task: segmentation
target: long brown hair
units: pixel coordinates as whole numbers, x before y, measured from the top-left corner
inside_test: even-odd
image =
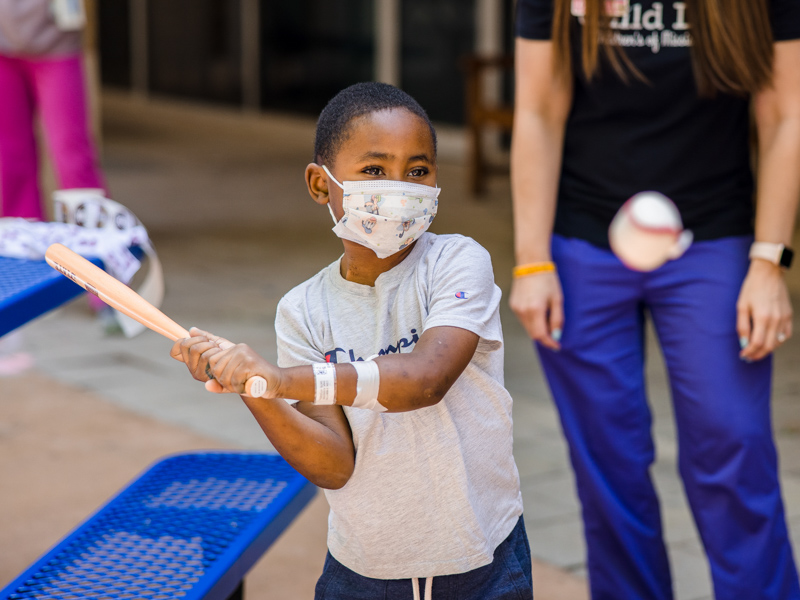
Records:
[[[694,76],[701,96],[709,97],[721,92],[743,95],[754,93],[769,83],[772,76],[773,40],[766,0],[685,0],[687,17],[692,38],[691,52]],[[630,76],[642,80],[646,79],[630,61],[622,49],[609,43],[601,44],[601,40],[611,34],[610,19],[605,13],[605,0],[584,0],[585,12],[582,34],[581,67],[587,79],[591,79],[598,71],[601,48],[604,56],[622,79],[627,81]],[[563,75],[571,76],[570,45],[571,0],[554,0],[554,8],[552,38],[554,42],[556,66]]]

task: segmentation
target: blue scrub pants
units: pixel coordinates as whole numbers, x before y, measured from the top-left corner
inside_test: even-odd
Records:
[[[747,253],[752,237],[732,237],[694,243],[683,257],[647,274],[625,268],[612,253],[581,240],[553,236],[553,254],[565,297],[565,320],[561,351],[537,348],[569,445],[583,512],[591,593],[594,600],[668,600],[672,598],[670,571],[663,538],[659,505],[649,470],[655,457],[644,377],[644,335],[645,309],[651,316],[664,355],[671,385],[679,448],[678,469],[708,557],[717,600],[800,599],[797,574],[788,537],[780,491],[770,415],[771,357],[750,364],[740,360],[735,305],[748,265]]]

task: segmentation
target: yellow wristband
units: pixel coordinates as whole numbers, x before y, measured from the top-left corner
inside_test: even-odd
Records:
[[[548,272],[552,272],[556,270],[555,264],[551,261],[544,262],[532,263],[516,266],[514,268],[512,272],[513,277],[517,278],[540,273]]]

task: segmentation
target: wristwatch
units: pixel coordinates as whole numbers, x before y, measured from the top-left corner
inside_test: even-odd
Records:
[[[780,243],[758,242],[754,242],[751,246],[749,253],[749,259],[757,258],[765,260],[783,268],[788,269],[791,265],[794,254],[793,250]]]

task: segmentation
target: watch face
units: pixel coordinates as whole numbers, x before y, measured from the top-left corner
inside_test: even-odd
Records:
[[[791,249],[784,247],[780,259],[779,264],[780,266],[788,269],[791,265],[794,253]]]

